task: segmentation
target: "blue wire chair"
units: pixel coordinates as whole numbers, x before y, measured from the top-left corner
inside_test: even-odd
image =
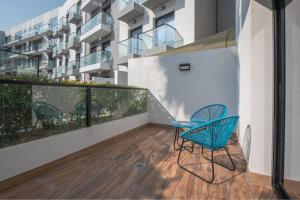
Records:
[[[195,127],[180,134],[180,136],[183,140],[180,146],[177,162],[179,166],[190,173],[207,182],[212,183],[214,180],[215,175],[214,172],[214,163],[218,164],[224,167],[233,171],[236,169],[235,165],[226,147],[228,141],[232,135],[235,128],[239,119],[239,116],[230,116],[232,117],[227,117],[215,120],[204,124],[200,124],[199,126]],[[209,180],[202,177],[189,170],[180,164],[180,159],[181,153],[184,148],[184,143],[189,141],[193,143],[202,147],[202,156],[206,159],[210,161],[212,165],[212,178]],[[231,162],[233,167],[231,168],[228,167],[214,161],[213,155],[214,151],[218,150],[224,148]],[[211,159],[204,156],[203,151],[203,147],[211,151]]]
[[[227,116],[228,112],[228,108],[224,105],[220,104],[214,104],[207,106],[200,109],[193,113],[190,119],[191,122],[195,122],[199,124],[207,123],[207,122],[215,120]],[[175,131],[174,146],[174,150],[179,150],[179,148],[176,148],[176,143],[177,141],[177,145],[180,146],[179,141],[179,132],[180,132],[179,128],[176,128]],[[192,152],[193,150],[193,144],[192,146]]]
[[[228,113],[228,110],[226,106],[221,104],[213,104],[202,108],[198,110],[191,116],[190,121],[201,123],[206,123],[210,121],[225,117]]]

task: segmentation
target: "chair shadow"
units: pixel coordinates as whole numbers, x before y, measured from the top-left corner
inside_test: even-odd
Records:
[[[191,153],[189,153],[189,161],[184,163],[185,164],[179,164],[179,167],[185,171],[199,178],[209,184],[214,185],[221,185],[230,181],[234,179],[247,171],[247,163],[242,152],[240,151],[236,153],[235,152],[230,154],[235,164],[236,168],[234,171],[225,168],[229,168],[232,167],[228,156],[224,150],[225,153],[220,154],[220,150],[216,156],[214,156],[214,159],[215,169],[217,164],[218,166],[216,167],[221,167],[225,170],[227,170],[231,172],[229,176],[228,176],[224,179],[222,175],[220,176],[218,173],[215,173],[215,177],[219,179],[218,180],[216,179],[212,182],[207,181],[205,177],[211,176],[207,174],[207,171],[210,171],[212,167],[209,167],[210,170],[205,171],[205,170],[202,170],[206,164],[211,164],[211,162],[205,158],[203,158],[201,151],[201,147],[196,147],[198,151]],[[204,149],[203,153],[205,157],[209,157],[210,151]],[[196,155],[198,157],[196,162],[191,162],[191,161]],[[199,175],[199,171],[204,171],[200,174]],[[220,181],[221,176],[222,178]],[[198,161],[201,160],[200,162]]]

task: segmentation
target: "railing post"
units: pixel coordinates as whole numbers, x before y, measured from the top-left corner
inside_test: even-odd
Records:
[[[91,105],[92,107],[91,103],[92,105],[91,94],[91,88],[92,87],[88,86],[86,88],[86,126],[89,127],[91,126]]]

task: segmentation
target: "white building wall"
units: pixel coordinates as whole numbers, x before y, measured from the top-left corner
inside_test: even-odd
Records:
[[[300,81],[300,70],[299,66],[300,60],[300,11],[300,1],[293,1],[287,6],[286,11],[286,90],[286,126],[285,149],[285,175],[286,179],[290,179],[300,181],[300,158],[299,154],[300,128],[300,115],[299,111],[300,109],[300,89],[299,85]]]
[[[271,175],[272,163],[272,148],[273,118],[273,65],[273,18],[272,11],[259,3],[253,0],[250,1],[250,6],[248,10],[242,9],[242,5],[246,2],[243,0],[238,0],[237,2],[240,7],[237,8],[237,21],[244,21],[239,18],[245,14],[240,12],[243,10],[247,11],[245,22],[243,25],[236,27],[241,27],[241,31],[238,38],[238,48],[240,75],[239,80],[240,84],[239,89],[239,103],[240,125],[239,129],[240,139],[240,143],[244,144],[244,135],[248,132],[247,127],[249,126],[251,130],[251,142],[250,153],[249,168],[250,172],[253,172],[266,175]]]
[[[233,47],[212,50],[164,56],[156,56],[129,60],[128,75],[128,85],[143,87],[149,89],[150,93],[148,109],[150,122],[162,124],[168,124],[174,118],[181,120],[188,120],[194,111],[202,107],[212,104],[219,103],[229,106],[229,113],[233,115],[237,113],[238,109],[237,105],[238,99],[238,81],[236,49]],[[179,71],[179,64],[183,63],[191,63],[191,71]]]

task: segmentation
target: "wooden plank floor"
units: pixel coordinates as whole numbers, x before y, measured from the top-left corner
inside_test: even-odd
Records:
[[[178,167],[176,160],[178,152],[174,151],[172,145],[174,134],[172,129],[151,126],[147,126],[123,137],[109,145],[100,145],[94,152],[66,163],[43,174],[14,187],[1,192],[0,198],[9,199],[59,198],[62,199],[96,198],[107,199],[147,199],[151,198],[158,199],[274,199],[275,196],[271,188],[257,185],[250,184],[247,180],[247,175],[245,172],[246,165],[240,152],[240,148],[236,145],[229,145],[229,149],[237,166],[237,170],[233,172],[217,165],[215,169],[216,175],[215,181],[212,185],[205,182]],[[186,150],[183,154],[182,163],[189,164],[190,169],[203,176],[208,177],[211,170],[210,165],[207,161],[200,157],[200,149],[196,148],[194,153],[190,154]],[[227,160],[223,152],[218,152],[217,156],[217,160],[226,164],[230,164]],[[134,165],[138,163],[145,163],[144,168],[138,168]]]

